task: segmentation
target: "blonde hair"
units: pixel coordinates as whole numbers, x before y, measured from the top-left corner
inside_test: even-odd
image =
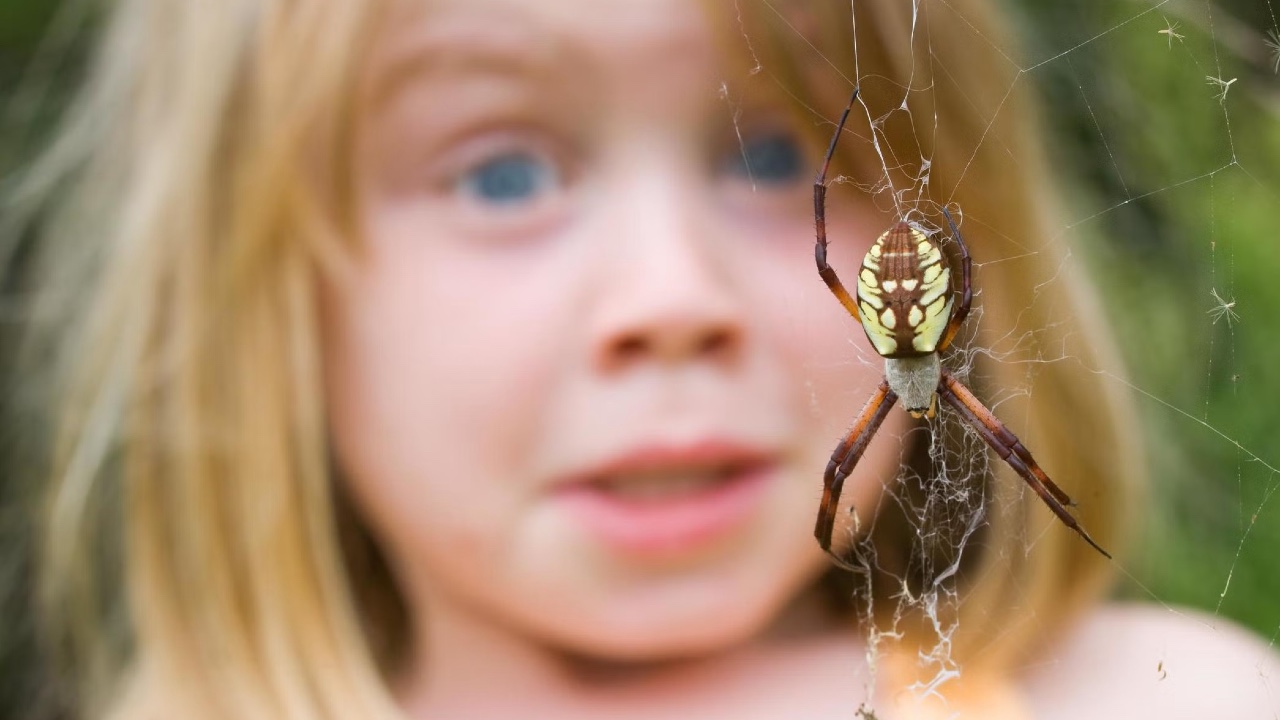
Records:
[[[49,288],[77,302],[49,308],[35,321],[57,339],[62,398],[53,481],[46,510],[43,602],[58,622],[55,642],[86,680],[81,705],[90,716],[115,706],[128,716],[160,694],[178,702],[184,716],[259,718],[374,717],[391,709],[370,656],[334,529],[336,512],[328,464],[315,297],[319,268],[342,255],[338,238],[350,235],[346,179],[358,62],[377,16],[371,4],[263,2],[171,3],[125,0],[114,11],[91,75],[58,143],[35,170],[20,202],[37,203],[57,193],[40,260]],[[98,637],[121,612],[128,619],[127,641],[107,647]]]
[[[296,3],[268,0],[185,3],[121,0],[112,15],[91,75],[59,138],[13,200],[36,223],[45,217],[39,270],[53,294],[31,323],[63,362],[51,371],[59,390],[54,471],[45,510],[42,601],[54,623],[54,642],[85,682],[80,704],[88,715],[138,716],[149,709],[181,706],[183,717],[300,718],[392,716],[395,709],[384,684],[404,619],[394,586],[336,488],[327,447],[315,298],[318,277],[341,266],[355,232],[349,167],[360,62],[382,12],[378,3]],[[934,158],[933,186],[953,190],[975,251],[988,258],[1032,251],[1025,261],[982,267],[982,340],[1052,319],[1069,337],[1094,339],[1097,310],[1069,271],[1044,288],[1033,285],[1073,262],[1049,242],[1043,164],[1022,103],[1013,100],[987,125],[962,111],[949,116],[930,148],[917,148],[918,134],[887,128],[886,139],[898,152]],[[1001,470],[984,545],[968,555],[955,656],[1003,664],[1022,656],[1044,626],[1065,623],[1103,588],[1106,568],[1068,532],[1051,532],[1027,546],[1027,522],[1045,516],[1034,493],[1015,494],[1020,480]],[[1124,409],[1089,376],[1054,362],[1036,373],[1034,404],[1015,413],[1037,456],[1081,503],[1081,519],[1100,542],[1115,545],[1124,483],[1132,475],[1117,448],[1124,446]],[[891,88],[876,76],[904,83],[910,58],[895,50],[911,31],[905,2],[858,13],[881,41],[859,48],[867,102],[883,104]],[[995,52],[934,31],[931,50],[946,59],[954,84],[912,98],[934,97],[938,108],[963,108],[973,88],[986,87]],[[758,36],[777,39],[777,70],[804,79],[797,33],[773,21]],[[819,47],[849,69],[848,16],[821,26]],[[1087,365],[1113,366],[1105,346],[1078,344],[1071,351]],[[986,10],[955,2],[987,37],[1003,37]],[[996,156],[1007,151],[1019,157],[1016,176]],[[849,88],[831,86],[810,96],[842,96]],[[986,370],[1002,381],[1010,367],[999,362]],[[898,538],[876,538],[886,559]],[[1034,616],[1036,627],[1010,622]]]

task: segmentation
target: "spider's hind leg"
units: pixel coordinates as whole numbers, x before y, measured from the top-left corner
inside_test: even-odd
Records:
[[[1091,546],[1110,560],[1112,555],[1098,545],[1066,508],[1074,504],[1069,496],[1054,483],[1041,468],[1018,438],[956,378],[944,370],[938,386],[938,394],[962,416],[983,438],[1019,475],[1036,493],[1061,522],[1082,537]]]
[[[823,550],[830,553],[835,521],[844,480],[849,476],[897,399],[896,395],[885,380],[864,406],[853,426],[836,447],[824,473],[823,495],[815,526],[815,536]]]

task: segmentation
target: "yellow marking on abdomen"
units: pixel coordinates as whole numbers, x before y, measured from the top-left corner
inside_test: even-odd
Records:
[[[936,298],[940,297],[949,290],[949,271],[944,267],[938,274],[933,282],[927,282],[924,287],[924,291],[918,302],[922,305],[927,306],[932,304]]]
[[[873,313],[864,312],[862,316],[864,329],[868,337],[878,354],[884,356],[896,353],[898,344],[896,338],[892,332],[881,324],[881,319]]]
[[[921,310],[919,305],[913,304],[908,314],[908,324],[913,328],[919,325],[925,314]]]
[[[884,327],[891,330],[895,328],[896,324],[896,315],[892,308],[886,308],[880,316],[880,321]]]
[[[884,308],[884,303],[880,296],[881,294],[879,289],[867,285],[860,276],[858,286],[858,298],[865,304],[869,303],[877,309]]]
[[[946,299],[944,306],[944,310],[930,317],[926,313],[926,318],[916,329],[916,333],[912,340],[912,347],[919,352],[934,352],[950,317],[950,307],[952,303],[951,299]]]
[[[935,262],[939,262],[941,259],[941,254],[937,246],[930,243],[928,251],[921,254],[920,257],[919,267],[922,269]]]

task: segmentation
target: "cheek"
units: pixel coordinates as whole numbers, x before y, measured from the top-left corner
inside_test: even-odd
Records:
[[[328,289],[326,297],[326,380],[334,446],[351,488],[377,531],[401,556],[452,554],[474,557],[490,551],[534,483],[527,470],[541,440],[542,424],[536,421],[552,389],[557,363],[545,318],[561,316],[564,300],[521,279],[525,276],[499,263],[476,264],[431,245],[432,238],[384,232],[377,236],[347,286]]]
[[[814,237],[810,226],[795,228],[785,242],[769,242],[769,252],[759,252],[749,269],[754,279],[746,285],[753,289],[753,315],[785,367],[794,391],[800,395],[805,406],[802,414],[824,429],[832,444],[882,377],[883,360],[872,350],[858,321],[849,315],[818,274],[813,256]],[[834,212],[828,219],[829,236],[841,241],[830,246],[828,258],[849,290],[867,243],[857,240],[846,213]]]
[[[485,403],[464,401],[484,391],[484,386],[468,388],[476,379],[451,370],[463,361],[456,344],[432,342],[433,333],[422,330],[438,320],[428,298],[419,298],[390,284],[375,281],[330,297],[327,323],[326,384],[332,440],[347,484],[378,534],[395,547],[436,545],[443,540],[451,507],[463,517],[475,517],[467,504],[474,495],[460,492],[459,484],[444,481],[445,477],[474,476],[491,457],[449,451],[471,429],[486,422]],[[432,379],[451,376],[459,380],[446,385]],[[466,532],[454,535],[454,543],[466,543]],[[451,329],[436,327],[436,332],[448,333]]]

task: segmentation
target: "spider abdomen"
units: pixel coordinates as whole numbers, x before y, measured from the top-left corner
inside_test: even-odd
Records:
[[[864,329],[876,352],[887,358],[914,357],[936,352],[951,315],[953,300],[950,284],[950,271],[939,246],[922,231],[906,222],[898,222],[876,240],[865,256],[860,269],[856,296]]]

